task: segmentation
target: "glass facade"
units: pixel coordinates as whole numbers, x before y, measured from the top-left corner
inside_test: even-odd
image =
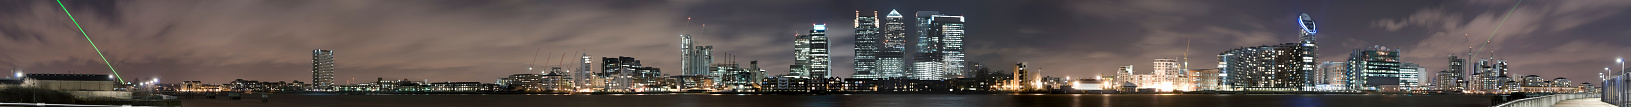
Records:
[[[811,78],[823,78],[830,77],[830,64],[831,64],[828,37],[825,35],[826,31],[826,26],[823,24],[814,24],[812,30],[810,30],[808,34],[802,34],[797,36],[795,41],[795,58],[794,65],[789,66],[791,70],[790,75],[793,76]]]
[[[717,76],[717,73],[711,73],[708,69],[713,60],[711,54],[712,46],[695,46],[696,42],[688,35],[681,35],[681,51],[682,55],[681,64],[682,75],[705,76]]]
[[[872,11],[872,14],[861,14],[861,11],[856,11],[856,17],[854,20],[854,38],[855,42],[854,46],[854,67],[855,71],[850,78],[863,78],[874,79],[882,77],[878,73],[879,60],[878,55],[883,46],[880,43],[879,27],[877,22],[876,11]]]
[[[1350,55],[1347,61],[1346,78],[1347,83],[1349,89],[1360,90],[1380,90],[1383,86],[1396,87],[1402,87],[1401,83],[1402,79],[1400,70],[1403,66],[1399,59],[1399,50],[1380,46],[1373,46],[1367,48],[1359,49],[1355,49]]]
[[[918,23],[918,34],[917,53],[914,59],[912,71],[907,77],[920,80],[942,80],[950,78],[960,78],[966,69],[965,54],[963,50],[963,40],[965,32],[964,21],[964,16],[943,15],[936,11],[918,11],[917,15]]]

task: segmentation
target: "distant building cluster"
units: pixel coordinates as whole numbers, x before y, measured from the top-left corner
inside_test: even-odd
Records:
[[[1279,92],[1352,92],[1417,93],[1444,93],[1499,94],[1519,92],[1534,93],[1562,93],[1591,92],[1594,87],[1588,83],[1573,84],[1570,80],[1562,77],[1547,79],[1532,74],[1520,78],[1507,72],[1506,60],[1483,59],[1468,68],[1465,60],[1450,54],[1449,67],[1433,76],[1424,76],[1428,68],[1401,59],[1399,49],[1376,46],[1353,50],[1346,61],[1334,61],[1316,62],[1318,47],[1314,39],[1317,32],[1316,24],[1306,13],[1298,17],[1301,30],[1300,42],[1232,49],[1219,54],[1217,70],[1206,69],[1190,70],[1190,72],[1173,72],[1189,68],[1187,64],[1180,65],[1173,59],[1156,59],[1153,74],[1135,74],[1132,65],[1123,66],[1117,70],[1112,78],[1100,85],[1101,90],[1113,90],[1125,92],[1219,91]],[[1476,55],[1469,51],[1468,56]]]
[[[786,74],[770,74],[755,60],[743,65],[728,53],[714,51],[714,47],[695,39],[703,36],[680,34],[680,66],[678,75],[665,74],[661,69],[642,65],[642,61],[632,57],[601,57],[597,62],[587,53],[581,53],[577,67],[558,66],[543,70],[528,69],[525,73],[501,76],[492,82],[434,82],[422,80],[376,78],[372,81],[342,80],[346,83],[337,83],[334,77],[336,57],[333,50],[313,49],[311,83],[299,82],[237,80],[224,84],[206,84],[194,81],[166,85],[162,90],[193,92],[240,91],[255,92],[302,91],[342,92],[429,92],[603,93],[706,92],[731,93],[846,93],[921,92],[1055,92],[1078,93],[1158,93],[1181,92],[1325,92],[1348,93],[1372,92],[1393,93],[1453,93],[1496,94],[1520,92],[1537,93],[1566,93],[1595,91],[1589,83],[1575,84],[1567,78],[1545,78],[1535,75],[1518,76],[1508,73],[1507,62],[1491,56],[1473,63],[1456,55],[1449,55],[1449,66],[1438,72],[1400,58],[1400,49],[1377,46],[1354,49],[1344,61],[1317,61],[1319,48],[1315,38],[1318,30],[1314,20],[1307,14],[1298,15],[1299,40],[1291,43],[1243,47],[1227,50],[1217,54],[1217,66],[1209,69],[1192,69],[1187,48],[1183,57],[1154,58],[1148,73],[1141,73],[1135,65],[1120,66],[1113,74],[1079,78],[1046,76],[1026,62],[1013,63],[1013,70],[994,70],[989,66],[971,62],[965,51],[966,20],[964,16],[942,14],[937,11],[917,11],[915,16],[905,16],[895,9],[885,13],[855,11],[854,27],[854,55],[851,78],[833,77],[833,43],[827,24],[812,24],[809,30],[795,34],[792,46],[793,56]],[[1471,58],[1477,55],[1469,51],[1465,56]],[[1434,72],[1436,76],[1423,76]]]

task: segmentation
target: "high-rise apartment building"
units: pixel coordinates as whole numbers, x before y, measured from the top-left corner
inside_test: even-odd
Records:
[[[312,81],[313,85],[320,90],[327,90],[333,86],[334,72],[335,68],[334,57],[333,51],[329,50],[317,49],[313,51],[312,66]]]
[[[1467,83],[1464,75],[1466,67],[1465,65],[1466,59],[1462,59],[1455,55],[1448,55],[1448,65],[1445,70],[1438,74],[1438,78],[1434,80],[1438,90],[1453,91],[1458,91],[1464,89],[1466,82]]]
[[[1316,68],[1314,60],[1317,56],[1317,47],[1314,41],[1316,30],[1314,22],[1306,13],[1298,17],[1302,32],[1298,43],[1288,43],[1277,45],[1270,45],[1232,49],[1219,54],[1219,69],[1226,74],[1223,81],[1227,84],[1230,89],[1246,91],[1298,91],[1306,85],[1305,75]]]
[[[591,88],[593,83],[594,78],[598,78],[592,70],[592,61],[591,56],[586,53],[583,53],[580,58],[580,66],[577,70],[576,74],[573,74],[575,80],[574,80],[576,87],[573,87],[577,89]]]

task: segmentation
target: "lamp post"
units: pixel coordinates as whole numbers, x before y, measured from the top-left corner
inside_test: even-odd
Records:
[[[1616,58],[1616,62],[1617,64],[1621,64],[1622,69],[1621,69],[1622,71],[1620,72],[1625,72],[1622,70],[1626,70],[1626,66],[1624,62],[1623,58]]]

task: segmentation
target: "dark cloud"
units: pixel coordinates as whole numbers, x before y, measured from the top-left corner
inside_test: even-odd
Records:
[[[325,1],[287,0],[247,1],[100,1],[77,0],[64,2],[111,62],[127,77],[164,77],[166,81],[197,80],[216,82],[240,78],[259,80],[309,80],[309,52],[312,48],[337,50],[337,78],[374,78],[443,81],[490,81],[509,74],[537,72],[525,70],[535,49],[541,49],[538,66],[567,66],[581,52],[597,57],[635,56],[649,66],[666,68],[670,74],[678,73],[678,34],[695,34],[701,45],[714,45],[717,54],[730,53],[740,62],[757,60],[772,73],[784,73],[791,62],[791,36],[809,29],[810,24],[828,23],[835,53],[834,76],[850,75],[853,42],[850,25],[855,11],[935,11],[968,17],[970,60],[1004,69],[1018,61],[1031,62],[1046,75],[1083,77],[1111,71],[1124,64],[1147,69],[1153,59],[1184,57],[1187,52],[1194,69],[1213,69],[1217,53],[1232,48],[1293,42],[1296,38],[1295,14],[1308,13],[1321,23],[1321,61],[1343,60],[1351,49],[1374,45],[1405,49],[1405,61],[1419,63],[1435,71],[1443,69],[1444,55],[1463,53],[1468,44],[1496,34],[1489,49],[1512,61],[1514,73],[1586,79],[1616,58],[1631,51],[1631,34],[1623,24],[1628,3],[1616,1],[1525,1],[1502,25],[1499,20],[1515,2],[1485,1],[1257,1],[1124,0],[886,1],[858,0],[825,1],[817,0],[604,0],[570,1],[365,0]],[[108,71],[54,1],[38,0],[0,1],[0,61],[8,69],[56,73],[100,73]]]

